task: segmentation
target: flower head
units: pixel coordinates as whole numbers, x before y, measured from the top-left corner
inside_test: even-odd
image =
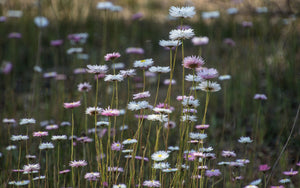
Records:
[[[153,63],[154,63],[152,59],[145,59],[143,60],[139,60],[135,61],[133,66],[136,68],[141,68],[145,69],[153,65]]]
[[[39,137],[48,136],[48,132],[44,131],[39,131],[37,132],[33,132],[33,137]]]
[[[216,176],[220,176],[221,174],[220,170],[218,169],[214,169],[210,170],[206,170],[205,172],[205,175],[209,177]]]
[[[154,153],[151,155],[152,160],[157,161],[162,161],[168,158],[169,156],[168,152],[164,151],[158,151]]]
[[[179,46],[181,45],[181,41],[177,40],[160,40],[159,43],[159,45],[168,49],[170,49],[174,47]]]
[[[264,165],[259,165],[259,171],[264,171],[262,172],[267,171],[272,167],[268,166],[268,164],[262,164]]]
[[[92,87],[88,82],[85,82],[83,83],[78,84],[77,88],[78,86],[78,91],[82,92],[86,92],[90,91]]]
[[[283,174],[289,176],[293,176],[298,174],[298,171],[294,171],[293,169],[290,169],[290,171],[284,171]]]
[[[85,70],[89,73],[100,74],[105,74],[107,72],[108,68],[106,65],[87,65],[87,69]]]
[[[142,48],[132,47],[130,47],[126,49],[126,53],[129,54],[144,54],[144,49]]]
[[[121,56],[118,52],[112,52],[114,53],[110,53],[106,54],[104,58],[105,58],[105,61],[113,61]]]
[[[243,136],[239,138],[238,142],[243,143],[252,143],[253,141],[253,139],[252,141],[250,137],[243,137]]]
[[[192,40],[191,40],[194,46],[200,46],[205,45],[209,43],[209,38],[205,36],[203,37],[193,37]]]
[[[203,81],[205,82],[202,82],[198,85],[199,89],[203,90],[201,91],[210,92],[216,92],[220,90],[221,90],[221,88],[219,84],[215,82],[207,81]]]
[[[124,146],[119,142],[114,142],[111,146],[111,150],[119,151],[123,149]]]
[[[82,167],[87,165],[87,162],[84,160],[78,160],[80,161],[73,160],[75,161],[70,161],[69,166],[74,167]]]
[[[110,107],[106,108],[106,109],[102,111],[101,115],[106,116],[119,116],[120,115],[120,111],[116,109],[112,109]]]
[[[170,30],[169,37],[172,40],[174,40],[189,39],[193,37],[194,36],[194,32],[193,29],[187,29],[183,30],[179,29],[176,29],[171,31]]]
[[[36,120],[32,118],[24,118],[22,119],[21,119],[19,124],[22,125],[31,124],[35,124],[36,122]]]
[[[53,149],[54,147],[54,145],[50,142],[46,142],[48,143],[42,143],[39,145],[39,149],[41,150],[48,149]]]
[[[143,182],[143,186],[150,187],[161,187],[161,185],[159,181],[153,180],[147,180]]]
[[[133,95],[133,100],[146,98],[150,97],[150,95],[149,91],[145,91],[140,93],[134,94]]]
[[[183,64],[182,64],[185,68],[192,69],[199,68],[204,64],[204,60],[201,57],[197,56],[187,56],[189,57],[185,57],[183,61]]]
[[[86,173],[84,177],[86,180],[91,181],[97,181],[100,177],[100,173],[98,172],[89,172],[91,173]]]
[[[96,107],[88,107],[86,110],[86,114],[91,115],[100,115],[100,114],[102,110],[102,108]]]
[[[254,99],[259,100],[267,100],[267,96],[264,94],[255,94]]]
[[[191,18],[196,14],[195,9],[195,7],[191,6],[193,7],[179,7],[171,6],[169,10],[170,17],[171,16],[177,18]]]
[[[27,164],[29,165],[24,165],[23,170],[25,171],[23,172],[28,172],[29,173],[35,171],[39,171],[40,169],[40,165],[38,164]]]
[[[82,104],[81,103],[80,101],[76,101],[74,102],[68,103],[64,103],[64,108],[68,109],[72,109],[76,107],[78,107]]]

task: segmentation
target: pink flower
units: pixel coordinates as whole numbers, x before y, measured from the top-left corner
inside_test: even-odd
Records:
[[[51,40],[50,43],[51,46],[61,46],[63,44],[63,40]]]
[[[222,156],[225,157],[236,157],[236,155],[234,151],[227,151],[223,150],[222,152]]]
[[[142,18],[144,16],[143,13],[139,13],[141,12],[134,14],[131,16],[132,21],[133,20],[138,20]]]
[[[82,167],[87,165],[87,162],[84,160],[78,160],[80,161],[73,160],[75,161],[70,161],[69,166],[74,167]]]
[[[143,186],[150,187],[161,187],[161,185],[159,181],[153,180],[147,180],[143,182]]]
[[[100,177],[100,173],[98,172],[89,172],[91,173],[86,173],[84,177],[86,179],[89,181],[97,181]]]
[[[177,96],[176,100],[181,101],[184,99],[194,100],[194,97],[192,96],[187,96],[183,95],[185,96]]]
[[[189,161],[193,161],[197,158],[192,154],[194,153],[187,153],[189,154],[185,154],[184,157],[184,158]]]
[[[146,92],[136,93],[138,94],[133,94],[133,100],[139,99],[146,98],[150,97],[150,95],[149,91],[144,91]]]
[[[105,61],[113,61],[121,56],[118,52],[112,52],[114,53],[110,53],[106,54],[104,58],[105,58]]]
[[[207,80],[210,79],[218,77],[218,75],[219,75],[217,70],[213,68],[202,68],[198,73],[197,72],[198,76],[202,77],[202,78]]]
[[[70,170],[68,169],[60,171],[59,170],[59,174],[64,174],[70,172]]]
[[[195,128],[198,129],[203,130],[209,128],[210,125],[206,124],[202,124],[204,125],[196,125]]]
[[[272,186],[269,188],[283,188],[285,187],[281,185],[279,186]]]
[[[182,64],[185,68],[192,69],[198,68],[202,66],[204,63],[204,59],[203,61],[202,57],[196,56],[187,56],[189,57],[185,57],[183,61],[183,64]]]
[[[268,166],[268,164],[264,164],[259,166],[259,171],[264,171],[262,172],[267,171],[272,167]]]
[[[39,137],[48,136],[48,132],[43,131],[45,132],[41,131],[38,131],[40,132],[35,132],[33,133],[33,137]]]
[[[123,145],[119,142],[114,142],[111,146],[111,150],[118,151],[122,150],[123,149]]]
[[[143,48],[130,47],[126,49],[126,53],[129,54],[144,54],[144,52]]]
[[[267,100],[267,96],[264,94],[255,94],[254,97],[254,99],[259,100]]]
[[[283,174],[289,176],[293,176],[298,174],[298,171],[293,171],[293,169],[289,170],[291,171],[284,171]]]
[[[120,111],[116,109],[110,109],[110,107],[106,108],[106,109],[102,111],[101,115],[106,116],[119,116],[120,115]]]
[[[234,40],[230,38],[226,38],[226,40],[225,38],[223,42],[229,46],[233,46],[232,47],[236,45],[236,44]]]
[[[77,102],[65,103],[64,104],[64,108],[68,108],[66,109],[72,108],[70,109],[77,107],[81,105],[81,102],[79,101],[75,101]]]
[[[211,169],[213,170],[206,170],[205,175],[209,177],[216,176],[220,176],[221,174],[220,170],[216,169]]]
[[[5,62],[2,64],[1,71],[2,72],[5,74],[9,74],[12,70],[13,66],[11,62]]]

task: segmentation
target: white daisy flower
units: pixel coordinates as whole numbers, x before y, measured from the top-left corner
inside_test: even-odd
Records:
[[[160,40],[159,43],[160,46],[168,48],[172,48],[178,46],[182,45],[181,44],[181,41],[177,40]]]
[[[56,140],[67,140],[67,136],[65,135],[53,135],[51,139],[51,140],[55,141]]]
[[[24,118],[22,119],[21,119],[19,124],[22,125],[31,124],[35,124],[36,122],[36,120],[32,118]]]
[[[197,117],[193,115],[185,115],[181,116],[181,121],[186,122],[184,121],[192,122],[196,122],[197,121]]]
[[[168,158],[169,156],[168,152],[164,151],[158,151],[154,153],[151,155],[152,160],[157,161],[162,161]]]
[[[132,111],[138,110],[145,109],[149,107],[149,103],[146,101],[139,101],[137,102],[133,101],[129,103],[128,104],[128,109]]]
[[[30,138],[26,135],[12,135],[11,138],[12,141],[18,141],[27,140]]]
[[[189,135],[190,138],[193,139],[202,140],[206,138],[207,138],[207,134],[203,133],[198,133],[190,132]]]
[[[191,18],[196,14],[195,9],[195,7],[191,6],[193,7],[179,7],[171,6],[169,10],[170,17],[171,16],[177,18]]]
[[[252,141],[250,137],[243,137],[243,136],[239,138],[238,142],[243,143],[252,143],[253,141],[253,139]]]
[[[136,74],[136,70],[134,69],[130,69],[128,70],[120,70],[120,71],[119,75],[120,73],[124,78],[131,77],[135,76]]]
[[[197,108],[200,104],[198,99],[194,99],[196,100],[186,98],[182,100],[182,105],[186,107],[190,107]]]
[[[165,169],[170,168],[170,164],[167,162],[161,162],[157,163],[154,163],[153,166],[154,169]]]
[[[96,115],[100,115],[103,109],[98,107],[94,108],[96,107],[89,107],[87,108],[85,113],[89,115],[94,115],[92,116]]]
[[[152,58],[150,59],[139,60],[135,61],[133,66],[136,68],[147,68],[153,65],[154,62],[153,62]]]
[[[48,143],[42,143],[39,145],[39,149],[41,150],[48,149],[53,149],[54,147],[54,145],[50,142],[46,142]]]
[[[14,145],[10,145],[6,147],[6,150],[10,151],[11,150],[15,150],[17,147]]]
[[[126,188],[126,185],[124,184],[120,184],[116,185],[113,185],[113,188]]]
[[[179,147],[177,146],[170,146],[169,145],[168,150],[174,151],[178,151],[179,149]]]
[[[127,144],[131,144],[139,142],[135,139],[132,139],[130,138],[125,140],[121,143],[125,145]]]
[[[193,29],[188,29],[182,30],[180,29],[176,29],[171,31],[170,30],[169,37],[171,40],[174,40],[189,39],[193,37],[195,35]]]
[[[162,172],[167,172],[165,173],[171,172],[175,172],[179,169],[175,168],[165,168],[167,169],[162,169]]]
[[[152,115],[148,115],[147,119],[151,121],[155,121],[166,122],[168,121],[167,115],[161,114],[150,114]]]
[[[87,67],[86,71],[89,73],[99,74],[103,74],[107,72],[108,68],[106,65],[87,65]]]
[[[81,53],[83,52],[83,49],[81,48],[70,48],[67,50],[67,54]]]
[[[106,75],[104,79],[104,81],[119,81],[119,82],[124,80],[124,79],[123,75],[119,74],[115,75],[108,74],[110,75]]]
[[[156,107],[153,109],[154,112],[164,114],[168,114],[172,113],[172,110],[164,108],[160,108]]]
[[[185,76],[185,80],[191,82],[201,82],[205,80],[201,77],[197,75],[193,75],[189,74]]]
[[[149,71],[155,73],[166,73],[170,72],[170,68],[168,66],[166,67],[157,66],[153,66],[149,68]]]
[[[205,148],[199,148],[199,151],[202,152],[209,152],[213,151],[213,148],[212,147],[209,147]]]
[[[221,88],[219,84],[215,82],[207,81],[203,81],[205,82],[201,82],[198,86],[197,88],[201,89],[202,91],[209,92],[216,92],[220,90],[221,90]]]
[[[108,2],[99,2],[96,7],[97,9],[102,10],[111,10],[114,6],[112,2],[106,1]]]
[[[14,185],[19,186],[28,185],[30,182],[30,180],[24,180],[20,181],[16,181],[14,184]]]
[[[34,18],[34,23],[35,23],[37,27],[42,28],[47,27],[49,23],[48,19],[45,17],[39,16]]]
[[[99,123],[98,121],[96,125],[99,126],[109,126],[109,122],[107,121],[99,121]]]
[[[220,75],[219,78],[219,80],[227,80],[231,79],[231,76],[229,75]]]

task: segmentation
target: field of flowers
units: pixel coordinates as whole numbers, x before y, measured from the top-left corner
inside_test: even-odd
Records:
[[[300,177],[298,173],[300,166],[300,131],[298,118],[300,105],[300,26],[299,18],[300,2],[234,0],[230,1],[147,1],[133,0],[104,2],[69,0],[33,1],[27,0],[22,2],[0,1],[0,152],[0,187],[16,187],[20,186],[53,188],[66,187],[191,187],[195,188],[218,187],[269,188],[300,187]]]

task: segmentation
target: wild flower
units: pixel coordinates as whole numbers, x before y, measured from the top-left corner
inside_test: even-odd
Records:
[[[77,167],[75,168],[79,167],[83,167],[87,165],[87,162],[84,160],[77,160],[79,161],[73,160],[75,161],[70,161],[69,166],[73,167]]]
[[[99,107],[88,107],[85,112],[87,114],[92,116],[99,115],[100,115],[103,109]]]
[[[229,75],[220,75],[219,78],[219,80],[227,80],[231,79],[231,76]]]
[[[15,150],[17,147],[14,145],[10,145],[6,147],[6,150],[10,151],[11,150]]]
[[[109,53],[104,56],[105,61],[113,61],[121,56],[120,53],[116,52],[112,52],[114,53]]]
[[[40,169],[40,165],[38,164],[27,164],[29,165],[24,165],[23,168],[24,172],[30,172],[28,173],[35,171],[39,171]]]
[[[174,47],[179,46],[181,45],[181,41],[177,40],[160,40],[159,43],[160,46],[170,49]]]
[[[205,171],[205,175],[208,177],[216,176],[220,176],[221,174],[221,173],[219,169],[210,169],[212,170],[207,170]]]
[[[181,102],[184,107],[197,108],[200,104],[200,103],[198,99],[186,99],[188,98],[184,99],[183,98],[182,102]]]
[[[163,83],[165,84],[163,85],[169,85],[171,82],[171,85],[176,85],[176,80],[172,79],[173,80],[167,79],[165,79]]]
[[[197,117],[194,115],[186,115],[188,114],[181,116],[181,121],[183,122],[187,121],[188,122],[196,122],[197,121]]]
[[[293,176],[298,174],[298,171],[294,171],[291,167],[290,171],[284,171],[283,174],[289,176]]]
[[[67,136],[65,135],[53,135],[51,138],[51,140],[55,141],[58,140],[67,140]]]
[[[65,174],[70,172],[72,170],[66,169],[58,172],[60,173],[58,174]]]
[[[252,185],[259,185],[262,181],[262,179],[258,179],[253,181],[249,184]]]
[[[173,121],[169,121],[165,122],[163,126],[167,129],[172,129],[176,127],[176,123]]]
[[[63,40],[61,39],[57,39],[59,40],[51,40],[50,43],[51,46],[56,46],[54,47],[61,46],[63,44]]]
[[[261,172],[268,171],[271,167],[267,165],[269,164],[262,164],[264,165],[259,165],[259,171],[263,171]]]
[[[47,125],[45,129],[48,130],[55,130],[59,128],[58,125],[54,124],[50,125]]]
[[[81,102],[80,101],[77,101],[69,103],[64,103],[64,108],[68,109],[72,109],[80,106],[81,104]]]
[[[120,115],[120,111],[117,109],[112,109],[109,107],[105,109],[101,112],[101,115],[106,116],[119,116]]]
[[[236,44],[234,40],[230,38],[225,38],[223,42],[225,44],[231,47],[237,46],[236,45]]]
[[[210,125],[206,124],[202,124],[204,125],[196,125],[195,128],[198,129],[203,130],[209,128]]]
[[[149,71],[155,73],[166,73],[170,72],[170,68],[168,66],[166,67],[157,66],[153,66],[149,68]]]
[[[189,135],[190,138],[193,139],[202,140],[206,138],[207,138],[207,134],[203,133],[198,133],[190,132]]]
[[[92,86],[89,84],[91,83],[86,82],[82,83],[78,84],[77,88],[78,86],[78,91],[83,92],[89,92],[91,90]]]
[[[167,115],[161,114],[150,114],[152,115],[148,115],[147,119],[151,121],[155,121],[166,122],[168,121]]]
[[[189,74],[185,76],[185,80],[191,82],[201,82],[205,80],[201,77],[197,75],[193,75]]]
[[[30,180],[23,180],[21,181],[14,181],[14,185],[19,186],[28,185],[30,182]]]
[[[151,67],[153,64],[154,63],[152,59],[145,59],[143,60],[137,60],[135,61],[133,66],[136,68],[140,68],[145,69]]]
[[[150,187],[161,187],[161,185],[159,181],[155,180],[147,180],[143,182],[143,186]]]
[[[193,37],[194,35],[194,33],[193,29],[188,29],[184,30],[178,29],[174,29],[176,30],[171,30],[169,34],[169,38],[172,40],[176,40],[189,39]]]
[[[264,94],[255,94],[254,97],[254,99],[259,100],[267,100],[267,96]]]
[[[111,149],[111,150],[118,151],[122,150],[124,146],[119,142],[114,142],[113,144],[112,142]]]
[[[53,149],[54,147],[54,145],[50,142],[45,142],[47,143],[42,143],[39,145],[39,149],[41,150],[48,149]]]
[[[122,172],[125,170],[121,167],[108,167],[107,171],[118,172]]]
[[[219,84],[215,82],[207,81],[203,81],[205,82],[201,82],[198,86],[199,89],[206,92],[216,92],[220,90],[221,90],[221,88]]]
[[[197,72],[197,75],[201,76],[202,78],[206,80],[218,77],[219,74],[217,70],[213,68],[203,68]]]
[[[157,161],[163,161],[169,157],[169,156],[168,152],[162,151],[158,151],[154,153],[151,155],[152,160]]]
[[[39,131],[37,132],[33,132],[33,137],[39,137],[48,136],[48,132],[46,131]]]
[[[101,74],[105,74],[107,72],[108,68],[106,65],[87,65],[87,69],[85,70],[89,73],[92,73],[97,75]]]
[[[47,27],[49,23],[48,19],[46,17],[40,16],[38,16],[34,18],[34,23],[35,23],[37,27],[42,28]]]
[[[170,168],[170,164],[167,162],[161,162],[157,163],[154,163],[153,166],[154,169],[163,169]]]
[[[291,182],[292,181],[288,178],[283,178],[285,179],[281,179],[280,178],[279,183],[286,184]]]
[[[102,10],[111,10],[113,7],[114,6],[112,2],[106,1],[102,2],[99,2],[96,7],[97,9]]]
[[[243,137],[243,136],[239,138],[238,142],[243,143],[247,143],[245,144],[249,143],[252,143],[254,141],[250,139],[252,138],[248,137]]]
[[[86,173],[84,177],[86,180],[91,181],[95,181],[99,180],[100,176],[100,173],[98,172],[88,172],[90,173]]]
[[[142,48],[132,47],[130,47],[126,49],[126,53],[129,54],[144,54],[144,49]]]
[[[121,143],[125,145],[128,144],[133,144],[139,142],[135,139],[132,139],[130,138],[125,140]]]
[[[179,7],[171,6],[169,10],[170,17],[171,16],[177,18],[191,18],[196,14],[195,9],[196,8],[192,6],[190,7]]]
[[[243,188],[258,188],[258,186],[254,185],[248,185]]]
[[[144,109],[149,108],[149,103],[146,101],[142,101],[134,102],[136,101],[132,101],[128,103],[128,108],[129,110],[134,111]]]
[[[75,54],[82,53],[83,52],[83,48],[70,48],[65,52],[70,55],[71,54]]]
[[[36,120],[32,118],[25,118],[21,119],[19,124],[21,125],[34,124],[36,123]]]
[[[143,91],[145,92],[136,93],[138,94],[133,94],[133,100],[146,98],[150,97],[150,92],[148,91]]]
[[[10,139],[13,141],[18,141],[27,140],[30,138],[26,135],[12,135]]]
[[[120,184],[116,185],[113,185],[113,188],[124,188],[128,187],[124,184]]]
[[[135,69],[130,69],[128,70],[120,70],[120,73],[118,74],[120,74],[125,78],[129,77],[133,77],[137,74],[136,73]]]
[[[16,122],[16,120],[15,119],[11,119],[5,118],[1,121],[4,123],[11,124],[15,124]]]
[[[202,36],[204,37],[193,37],[191,40],[194,46],[200,46],[207,45],[209,42],[209,38],[206,36]]]
[[[236,153],[233,151],[229,151],[223,150],[222,152],[222,156],[225,157],[236,157]]]
[[[119,74],[113,75],[109,74],[105,76],[104,81],[110,82],[114,81],[118,81],[119,82],[124,80],[124,79],[123,75]]]

